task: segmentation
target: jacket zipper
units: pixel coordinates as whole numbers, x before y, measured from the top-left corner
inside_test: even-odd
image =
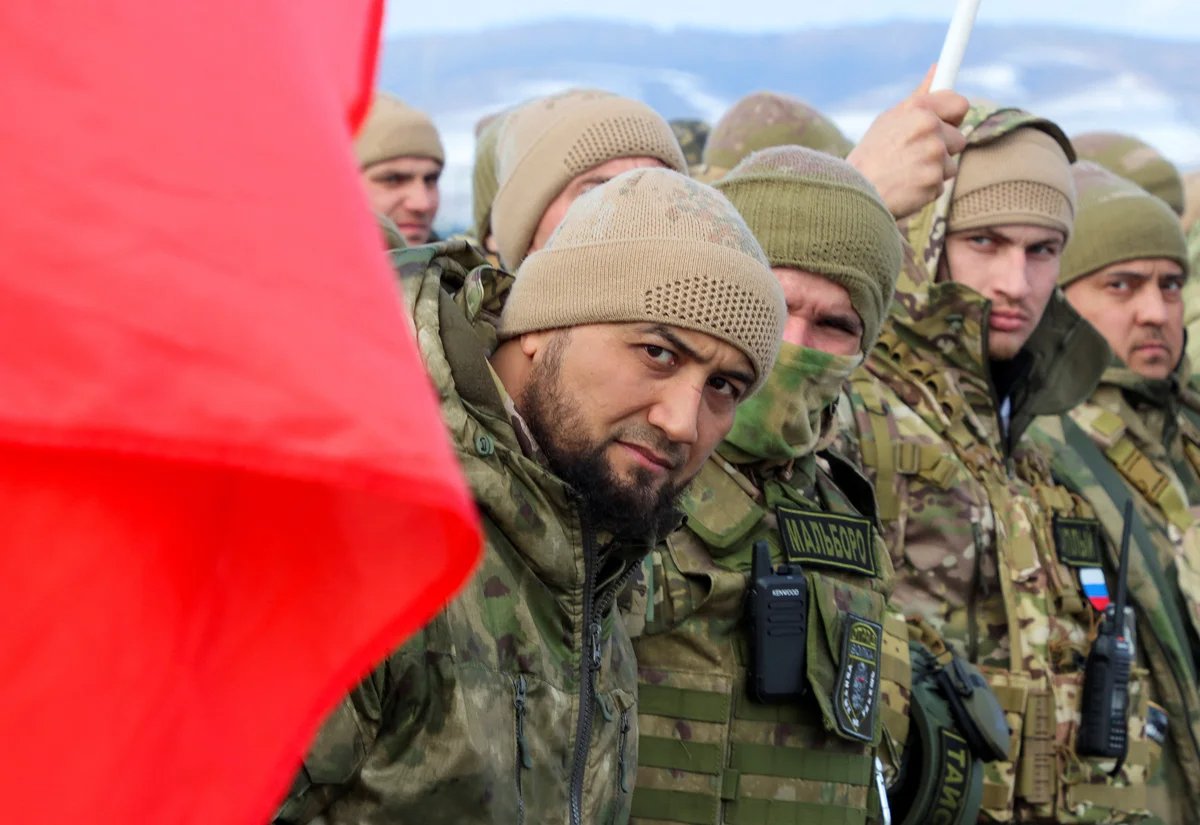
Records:
[[[519,674],[515,681],[515,694],[514,703],[515,711],[517,762],[516,767],[517,819],[518,825],[524,822],[525,808],[523,794],[523,771],[532,767],[531,755],[528,750],[524,732],[526,711],[527,682],[524,674]]]
[[[600,624],[595,615],[596,556],[595,537],[591,529],[583,525],[583,546],[585,573],[582,614],[588,622],[583,637],[585,648],[581,653],[579,699],[580,703],[571,780],[570,819],[572,825],[582,825],[582,794],[594,713],[595,694],[592,674],[598,671],[600,663]]]

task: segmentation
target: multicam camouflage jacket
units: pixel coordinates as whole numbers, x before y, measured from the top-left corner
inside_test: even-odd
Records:
[[[761,474],[752,466],[731,463],[732,450],[718,449],[682,499],[688,522],[647,558],[621,610],[634,637],[639,673],[639,762],[633,807],[634,821],[687,823],[868,822],[868,812],[879,812],[874,763],[876,755],[896,767],[907,736],[911,678],[907,632],[902,617],[886,608],[893,570],[874,524],[874,504],[870,485],[850,465],[832,454],[808,455],[786,469]],[[784,549],[803,568],[808,585],[807,695],[798,700],[768,704],[753,700],[747,686],[749,633],[746,621],[746,598],[754,544],[766,540],[774,565],[781,562]],[[850,638],[867,641],[855,649],[871,654],[859,660],[847,654]]]
[[[1200,277],[1195,277],[1200,271],[1200,219],[1191,226],[1188,235],[1189,269],[1191,275],[1186,281],[1183,293],[1185,308],[1185,324],[1187,332],[1187,350],[1188,360],[1193,366],[1200,365]]]
[[[410,823],[622,823],[627,820],[636,754],[636,673],[630,640],[612,604],[649,547],[616,547],[580,520],[571,490],[527,454],[508,400],[485,359],[502,295],[511,278],[490,268],[463,242],[450,242],[393,253],[415,324],[416,337],[427,368],[440,395],[442,413],[479,508],[486,535],[486,552],[480,567],[456,599],[380,666],[344,701],[322,728],[278,817],[281,822]]]
[[[986,767],[983,802],[984,816],[993,821],[1133,821],[1146,810],[1146,779],[1158,747],[1145,734],[1148,693],[1143,670],[1134,678],[1130,756],[1113,779],[1114,764],[1080,756],[1075,751],[1084,663],[1095,621],[1065,548],[1099,533],[1090,506],[1052,480],[1048,457],[1022,436],[1037,415],[1063,412],[1089,397],[1110,356],[1105,341],[1056,294],[1018,361],[1026,371],[1005,400],[998,399],[987,351],[989,301],[960,283],[937,280],[952,189],[908,222],[909,255],[884,332],[862,371],[850,382],[850,405],[843,408],[847,454],[854,453],[875,483],[881,519],[897,573],[894,602],[933,625],[958,653],[981,667],[1004,707],[1011,731],[1009,760]],[[973,107],[962,127],[970,146],[982,144],[1022,127],[1041,128],[1072,151],[1057,126],[1017,110]]]
[[[1152,790],[1151,807],[1166,823],[1200,822],[1200,659],[1200,547],[1200,425],[1200,399],[1182,383],[1188,372],[1186,359],[1169,380],[1144,379],[1119,364],[1110,367],[1092,397],[1066,415],[1038,419],[1031,435],[1052,450],[1055,477],[1088,500],[1114,547],[1121,539],[1124,503],[1131,498],[1136,506],[1131,535],[1130,593],[1138,615],[1138,656],[1151,672],[1155,696],[1165,707],[1167,715],[1152,720],[1154,731],[1166,739],[1165,782]],[[1104,560],[1110,582],[1116,582],[1117,558],[1109,554]]]

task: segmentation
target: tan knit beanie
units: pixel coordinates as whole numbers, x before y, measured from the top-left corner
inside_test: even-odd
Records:
[[[687,172],[686,160],[671,129],[664,119],[644,103],[597,90],[571,90],[560,94],[530,101],[510,113],[499,135],[497,149],[498,190],[492,208],[492,227],[501,259],[507,268],[515,270],[524,259],[544,211],[574,177],[612,159],[644,156],[658,159],[673,170]]]
[[[1154,148],[1135,136],[1110,132],[1090,132],[1074,136],[1070,139],[1080,159],[1092,161],[1132,182],[1165,201],[1177,215],[1182,216],[1185,211],[1185,194],[1183,181],[1176,166]]]
[[[1039,226],[1059,230],[1069,237],[1074,217],[1075,193],[1070,170],[1070,160],[1060,144],[1046,132],[1033,127],[1023,127],[988,143],[968,147],[961,156],[948,216],[948,232],[1010,224]]]
[[[488,117],[477,129],[472,191],[473,205],[473,232],[475,239],[482,243],[491,231],[491,215],[492,205],[498,188],[496,154],[498,139],[508,113],[506,111]]]
[[[869,353],[879,334],[903,260],[902,240],[894,219],[871,183],[846,162],[820,151],[797,146],[781,146],[750,154],[715,185],[737,208],[764,249],[769,265],[792,267],[823,276],[845,287],[863,324],[862,352]]]
[[[1166,258],[1179,263],[1186,273],[1188,268],[1188,253],[1186,240],[1176,215],[1167,203],[1133,183],[1095,163],[1080,160],[1072,169],[1078,193],[1077,215],[1072,238],[1064,249],[1058,284],[1064,286],[1114,263],[1141,259]]]
[[[444,150],[437,130],[428,116],[408,106],[394,96],[384,92],[378,92],[366,119],[355,141],[355,147],[360,166],[364,168],[373,164],[399,157],[425,157],[444,162]]]
[[[716,180],[753,152],[774,146],[793,145],[803,146],[843,158],[853,149],[853,144],[832,121],[810,105],[790,96],[768,92],[756,92],[740,99],[714,126],[705,145],[702,168],[696,174],[706,181]]]
[[[675,171],[656,168],[627,171],[576,199],[545,247],[529,255],[520,268],[502,314],[499,330],[501,341],[528,332],[600,323],[652,322],[694,330],[725,341],[743,352],[753,364],[755,390],[773,367],[787,315],[784,297],[759,245],[734,207],[718,192]]]

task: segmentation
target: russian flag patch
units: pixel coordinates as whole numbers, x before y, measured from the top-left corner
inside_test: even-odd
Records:
[[[1093,608],[1102,613],[1110,604],[1110,597],[1102,570],[1096,567],[1079,568],[1079,577],[1085,595]]]

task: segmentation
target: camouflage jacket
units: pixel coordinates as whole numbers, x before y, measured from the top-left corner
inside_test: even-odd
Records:
[[[1185,324],[1187,332],[1187,353],[1189,362],[1194,367],[1200,364],[1200,277],[1196,277],[1200,270],[1200,221],[1196,221],[1191,227],[1188,233],[1189,266],[1190,276],[1186,281],[1183,294],[1185,306]]]
[[[1162,382],[1140,378],[1121,365],[1110,368],[1092,397],[1066,415],[1037,420],[1032,435],[1053,451],[1055,477],[1087,499],[1107,533],[1110,549],[1121,541],[1124,502],[1132,497],[1136,508],[1131,534],[1130,592],[1138,617],[1139,658],[1151,672],[1155,698],[1165,706],[1166,716],[1153,722],[1154,730],[1170,741],[1165,762],[1167,786],[1151,796],[1152,809],[1166,822],[1200,822],[1200,686],[1197,682],[1200,646],[1200,523],[1196,518],[1200,501],[1200,428],[1196,424],[1197,397],[1180,381],[1188,372],[1185,359],[1176,376]],[[1115,585],[1117,558],[1110,553],[1104,559],[1108,579]]]
[[[627,820],[636,751],[636,673],[631,644],[612,604],[649,547],[616,547],[581,522],[571,490],[527,454],[509,402],[484,357],[495,337],[491,322],[510,278],[488,267],[462,242],[394,252],[425,364],[440,395],[442,413],[478,505],[486,537],[485,559],[460,595],[415,636],[371,673],[324,724],[278,817],[283,822],[547,823],[621,823]]]
[[[1148,698],[1142,678],[1133,683],[1135,710],[1130,726],[1137,758],[1127,760],[1115,780],[1106,775],[1115,765],[1079,756],[1074,750],[1084,663],[1094,619],[1075,573],[1064,561],[1064,547],[1074,538],[1098,533],[1088,504],[1053,481],[1048,457],[1023,435],[1035,416],[1063,412],[1090,396],[1109,358],[1106,342],[1056,293],[1020,358],[1025,370],[1005,401],[998,400],[987,352],[988,300],[960,283],[937,280],[952,189],[907,223],[911,247],[884,332],[862,371],[852,380],[844,420],[848,445],[875,483],[885,535],[897,573],[894,602],[933,625],[959,654],[980,665],[1003,705],[1012,733],[1008,762],[990,763],[985,774],[983,813],[993,821],[1125,821],[1145,810],[1149,751],[1142,723]],[[973,108],[962,126],[969,145],[983,144],[1024,125],[1043,129],[1069,147],[1058,127],[1021,111]]]
[[[633,807],[635,821],[706,823],[741,822],[812,822],[865,823],[879,809],[874,767],[875,755],[897,767],[907,734],[911,679],[907,633],[902,616],[886,609],[893,571],[875,526],[873,496],[868,482],[838,456],[808,454],[789,469],[759,473],[751,466],[732,464],[720,450],[706,464],[683,498],[688,526],[675,532],[647,558],[622,611],[635,639],[639,673],[639,762]],[[805,572],[809,598],[805,697],[791,702],[766,704],[752,699],[748,687],[749,632],[746,622],[746,600],[754,544],[766,540],[774,564],[781,563],[784,546]],[[846,656],[848,639],[864,640],[871,655],[861,660]]]

